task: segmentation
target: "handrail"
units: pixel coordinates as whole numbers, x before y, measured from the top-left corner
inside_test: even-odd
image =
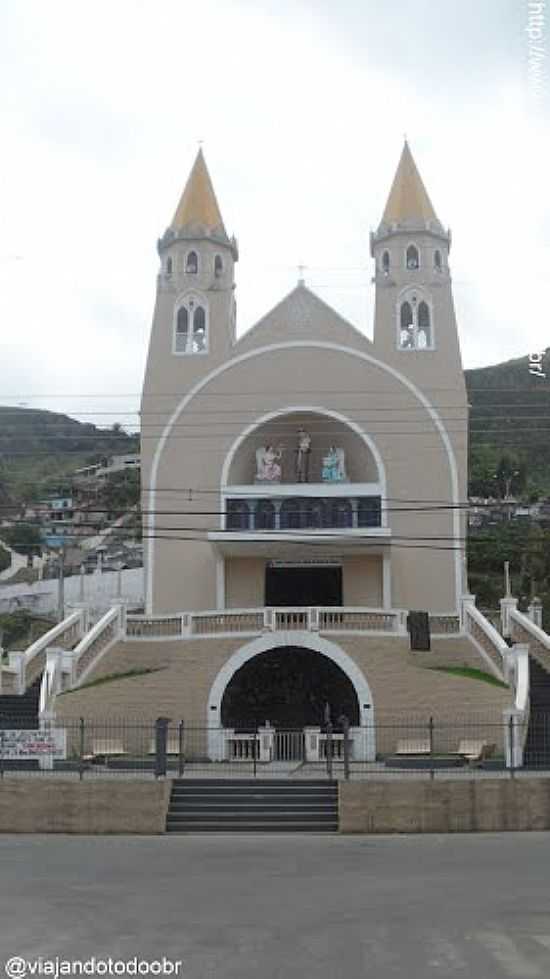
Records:
[[[527,616],[518,609],[510,609],[510,618],[532,635],[532,637],[546,649],[550,650],[550,636]]]
[[[496,629],[474,605],[469,603],[464,607],[464,623],[466,633],[486,655],[493,668],[496,676],[505,682],[509,650],[508,645]]]
[[[24,661],[26,665],[43,649],[60,639],[64,634],[69,631],[77,624],[83,625],[84,614],[83,610],[78,610],[72,613],[46,633],[35,641],[24,653]]]
[[[39,717],[43,719],[48,712],[52,701],[59,690],[61,683],[61,659],[59,655],[47,656],[46,664],[43,675],[40,689],[39,708]]]
[[[55,699],[63,688],[63,675],[68,676],[70,686],[78,685],[89,670],[112,643],[122,635],[122,623],[123,613],[120,606],[115,606],[108,611],[82,638],[75,648],[64,655],[61,649],[48,650],[40,689],[39,716],[43,718],[53,712]]]
[[[86,612],[82,608],[73,612],[62,621],[54,626],[47,632],[36,640],[23,652],[12,652],[8,654],[10,667],[15,668],[18,674],[17,693],[22,695],[27,688],[40,674],[46,664],[47,650],[51,645],[70,646],[81,636],[86,624]]]
[[[92,628],[82,639],[73,652],[72,660],[71,679],[72,683],[81,682],[84,675],[108,646],[123,634],[123,609],[118,605],[111,608]]]

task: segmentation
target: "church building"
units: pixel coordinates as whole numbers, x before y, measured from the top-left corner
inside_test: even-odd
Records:
[[[382,215],[369,243],[376,296],[372,341],[300,282],[249,331],[236,336],[235,268],[240,252],[226,229],[202,151],[198,155],[172,220],[158,243],[160,266],[142,399],[142,500],[145,555],[145,604],[139,615],[115,606],[82,643],[71,696],[56,699],[61,717],[168,718],[185,725],[186,757],[222,762],[249,758],[258,735],[259,761],[320,761],[326,717],[349,719],[353,761],[374,761],[395,749],[403,718],[496,717],[498,731],[515,695],[505,659],[508,647],[474,607],[467,588],[463,556],[466,532],[468,408],[448,265],[451,237],[437,215],[406,143]],[[413,611],[429,624],[432,649],[411,649]],[[479,671],[503,681],[499,686],[481,681]],[[297,733],[289,748],[288,731]]]
[[[448,263],[452,236],[439,221],[406,142],[381,220],[370,241],[376,300],[372,341],[307,288],[303,281],[243,336],[236,336],[235,268],[238,258],[237,241],[228,236],[202,152],[198,155],[170,225],[159,242],[160,270],[142,400],[142,471],[146,550],[146,611],[151,614],[272,607],[340,607],[378,609],[418,609],[455,616],[466,588],[463,560],[467,490],[468,409]]]

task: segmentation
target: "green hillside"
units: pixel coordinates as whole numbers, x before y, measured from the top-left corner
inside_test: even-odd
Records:
[[[139,452],[139,437],[129,436],[115,425],[110,429],[99,428],[91,423],[82,423],[63,414],[43,410],[0,406],[0,502],[5,506],[8,501],[35,500],[49,490],[61,489],[64,483],[70,484],[69,476],[76,468],[99,461],[113,454]]]
[[[488,367],[465,372],[470,405],[470,493],[478,495],[494,495],[494,476],[504,453],[512,462],[511,472],[520,470],[520,476],[512,490],[530,495],[550,495],[550,348],[546,348],[542,368],[546,373],[546,379],[529,373],[529,357],[524,357]]]

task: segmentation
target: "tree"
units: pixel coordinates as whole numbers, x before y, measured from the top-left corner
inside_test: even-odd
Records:
[[[497,466],[496,475],[501,495],[503,499],[507,499],[513,491],[520,491],[525,484],[526,480],[526,469],[525,464],[520,461],[517,456],[505,452],[501,457]]]
[[[9,649],[13,643],[26,636],[29,631],[32,618],[29,612],[23,610],[19,610],[13,613],[0,615],[0,633],[2,637],[0,644],[4,649]]]
[[[2,530],[3,537],[6,543],[16,551],[21,554],[28,555],[40,554],[42,549],[42,539],[39,527],[37,525],[26,522],[20,522]]]
[[[11,556],[9,552],[5,548],[0,545],[0,572],[4,571],[11,566]]]

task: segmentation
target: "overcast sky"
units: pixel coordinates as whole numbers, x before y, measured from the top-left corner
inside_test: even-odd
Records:
[[[228,232],[238,236],[241,258],[237,267],[238,331],[244,332],[297,283],[297,264],[305,263],[307,285],[370,336],[374,297],[368,232],[379,222],[406,134],[440,220],[454,232],[451,264],[465,367],[486,365],[550,346],[550,82],[547,76],[538,97],[529,74],[528,0],[337,0],[241,0],[93,0],[3,0],[0,7],[0,325],[2,345],[0,404],[23,402],[73,413],[93,410],[96,419],[134,421],[142,381],[158,263],[155,242],[170,220],[201,139]]]

